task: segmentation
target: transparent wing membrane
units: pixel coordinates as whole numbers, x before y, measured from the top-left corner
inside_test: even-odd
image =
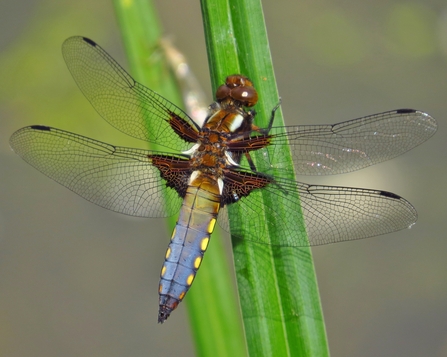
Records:
[[[92,41],[81,37],[71,37],[65,41],[62,47],[63,57],[74,79],[85,96],[101,116],[114,127],[128,135],[139,139],[149,141],[176,150],[184,151],[191,146],[180,138],[172,129],[169,124],[171,113],[178,115],[195,129],[195,123],[179,108],[165,98],[134,80],[113,58],[98,45]]]
[[[272,144],[268,147],[269,155],[259,156],[261,170],[270,170],[274,168],[279,168],[290,171],[291,167],[287,167],[280,152],[283,146],[289,143],[296,175],[322,175],[346,173],[361,169],[396,157],[412,149],[429,139],[437,131],[437,122],[429,115],[420,111],[408,109],[380,113],[332,125],[304,125],[275,128],[270,132],[274,137]],[[264,157],[269,159],[263,161]]]
[[[45,126],[29,126],[21,129],[14,133],[10,139],[10,144],[14,151],[26,161],[44,174],[88,200],[102,207],[124,214],[141,217],[164,217],[172,215],[178,212],[181,204],[181,199],[174,190],[166,190],[166,184],[160,177],[160,171],[152,165],[148,155],[155,154],[151,151],[131,148],[118,147],[65,131]]]

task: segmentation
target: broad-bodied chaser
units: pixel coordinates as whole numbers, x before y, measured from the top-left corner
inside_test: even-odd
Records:
[[[138,217],[164,217],[179,214],[161,272],[158,322],[164,322],[184,297],[193,282],[219,215],[219,224],[239,237],[260,243],[284,246],[309,246],[358,239],[393,232],[410,226],[417,220],[417,213],[411,204],[396,194],[384,191],[355,188],[311,185],[289,179],[291,173],[310,175],[338,174],[357,170],[395,157],[419,145],[435,133],[438,124],[431,116],[418,110],[404,109],[385,112],[331,125],[305,125],[282,127],[273,127],[276,108],[272,110],[269,126],[261,128],[253,124],[256,112],[250,108],[258,102],[258,95],[251,80],[242,75],[229,75],[216,92],[216,101],[211,104],[203,124],[199,125],[174,104],[136,81],[96,43],[84,37],[71,37],[64,42],[62,52],[68,67],[80,89],[102,117],[117,129],[133,137],[163,146],[167,150],[157,151],[114,146],[76,134],[47,126],[35,125],[20,129],[11,136],[10,144],[14,151],[30,164],[51,178],[88,200],[110,210]],[[303,213],[307,238],[287,229],[273,242],[267,239],[268,226],[298,217]],[[225,205],[237,204],[249,224],[243,223],[238,217],[228,216]],[[295,168],[290,167],[281,153],[283,145],[289,145]],[[279,200],[264,206],[259,195],[263,190]],[[249,234],[254,228],[256,236]]]

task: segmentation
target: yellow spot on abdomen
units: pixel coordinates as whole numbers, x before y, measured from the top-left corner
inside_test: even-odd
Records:
[[[165,259],[168,259],[171,253],[171,249],[169,246],[166,252]]]
[[[184,292],[182,292],[179,296],[179,300],[182,300],[184,297],[186,293]]]
[[[210,235],[213,231],[215,226],[216,220],[214,217],[210,222],[208,226],[208,233],[210,233]]]
[[[202,251],[205,251],[207,248],[209,242],[209,238],[207,237],[206,237],[202,239],[201,244],[200,246]]]
[[[159,288],[159,293],[163,292],[162,291],[162,286],[160,283]]]
[[[196,258],[194,262],[194,268],[197,269],[199,268],[202,260],[202,257],[200,256]]]
[[[186,282],[189,287],[191,285],[193,281],[195,276],[193,275],[195,274],[190,274],[187,279]]]
[[[163,277],[166,271],[166,266],[163,266],[161,272],[161,276]]]
[[[171,240],[173,240],[175,236],[176,232],[176,228],[174,228],[171,238]]]

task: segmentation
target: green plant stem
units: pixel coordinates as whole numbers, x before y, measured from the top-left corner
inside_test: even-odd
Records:
[[[238,240],[233,240],[234,259],[246,335],[250,356],[329,356],[324,325],[317,285],[310,248],[275,247],[268,245],[259,245]],[[266,126],[271,110],[279,101],[260,0],[202,0],[202,6],[211,76],[214,89],[230,74],[239,73],[246,75],[253,80],[259,95],[259,103],[256,107],[257,112],[256,123],[260,126]],[[295,222],[288,222],[287,231],[296,230],[297,235],[304,234],[304,223],[301,212],[297,212]],[[270,241],[280,241],[282,233],[286,227],[275,227],[270,230]],[[236,204],[229,207],[230,214],[240,214],[243,221],[243,213],[239,211]],[[278,109],[275,119],[275,126],[283,125],[281,113]],[[277,198],[262,194],[265,204]],[[290,153],[285,151],[281,154],[290,158]],[[252,231],[251,235],[255,236],[260,232]]]

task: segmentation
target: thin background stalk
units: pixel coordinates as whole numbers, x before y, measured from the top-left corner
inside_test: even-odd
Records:
[[[179,308],[186,303],[197,353],[200,356],[246,356],[247,352],[239,310],[227,260],[225,255],[220,236],[216,232],[212,235],[210,245],[204,257],[204,261],[190,290]],[[161,37],[161,32],[155,11],[148,0],[114,0],[115,7],[132,73],[136,79],[180,106],[182,106],[175,79],[165,61],[153,62],[154,53],[160,55],[161,50],[159,42]],[[165,324],[175,323],[175,311]],[[177,217],[169,219],[171,230]]]

